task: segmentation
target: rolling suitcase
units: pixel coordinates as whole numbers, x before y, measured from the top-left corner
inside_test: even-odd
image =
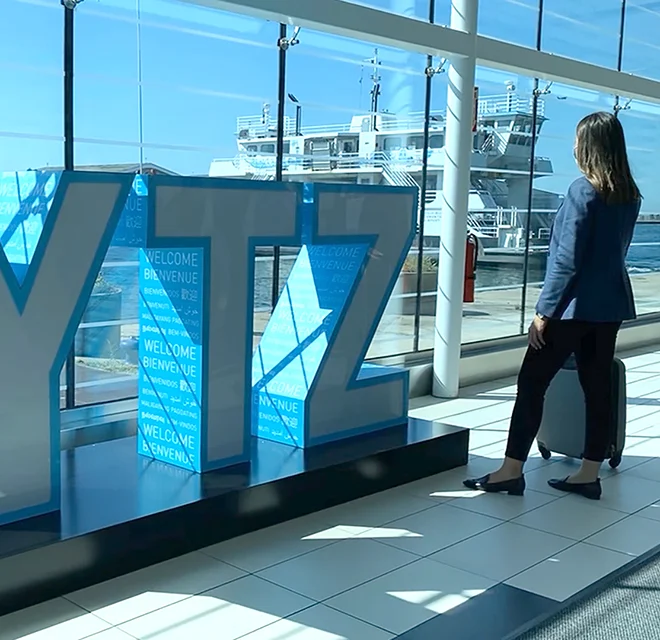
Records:
[[[580,386],[575,359],[573,355],[556,376],[547,391],[542,422],[537,438],[538,447],[543,459],[549,459],[552,452],[575,458],[581,458],[584,445],[585,427],[585,410],[584,395]],[[606,455],[612,468],[618,467],[621,462],[625,439],[627,395],[626,390],[626,372],[624,363],[615,357],[612,374],[613,396],[613,413],[611,442]]]

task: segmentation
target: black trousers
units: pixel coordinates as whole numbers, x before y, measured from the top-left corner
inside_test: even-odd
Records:
[[[622,323],[596,323],[565,320],[550,320],[544,332],[545,346],[539,350],[528,347],[518,378],[518,391],[510,425],[506,456],[524,462],[527,457],[540,428],[546,391],[553,379],[571,355],[575,353],[580,383],[584,392],[586,404],[586,429],[583,459],[600,462],[605,458],[612,434],[612,369],[617,335]]]

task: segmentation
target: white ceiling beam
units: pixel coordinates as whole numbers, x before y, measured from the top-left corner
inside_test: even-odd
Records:
[[[625,97],[660,103],[660,82],[560,56],[530,49],[493,39],[479,36],[477,40],[477,62],[482,65],[519,74],[576,86],[613,95],[617,94]]]
[[[440,57],[448,57],[450,51],[455,55],[468,55],[472,43],[469,35],[442,26],[434,25],[418,20],[341,0],[182,0],[189,3],[221,10],[240,13],[258,18],[302,27],[377,44]]]
[[[340,0],[181,0],[189,3],[225,11],[240,13],[258,18],[302,27],[400,49],[443,57],[470,55],[474,50],[475,41],[468,34],[403,16]],[[532,77],[537,77],[601,92],[647,101],[660,103],[660,82],[571,59],[478,35],[476,39],[476,55],[478,63],[488,67]]]

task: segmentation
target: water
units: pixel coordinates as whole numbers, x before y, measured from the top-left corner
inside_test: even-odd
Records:
[[[643,223],[637,226],[628,258],[630,274],[660,271],[660,224]],[[138,267],[134,266],[103,268],[102,273],[106,280],[122,289],[122,318],[130,322],[138,318]],[[478,289],[495,287],[520,286],[523,281],[523,270],[520,265],[500,266],[493,268],[478,268],[476,285]],[[272,258],[257,260],[255,267],[255,309],[264,309],[270,307],[272,274]],[[139,257],[136,249],[127,249],[111,248],[106,259],[110,261],[131,261],[135,263]],[[282,256],[280,268],[280,281],[282,286],[293,264],[293,259],[289,256]],[[527,282],[542,282],[544,274],[542,270],[531,268]]]
[[[628,257],[628,266],[630,274],[660,271],[660,224],[648,223],[641,223],[637,225]],[[518,265],[507,266],[501,265],[496,267],[478,269],[476,283],[477,289],[520,286],[523,282],[523,268]],[[542,282],[544,275],[544,269],[537,268],[530,266],[528,278],[528,283]]]

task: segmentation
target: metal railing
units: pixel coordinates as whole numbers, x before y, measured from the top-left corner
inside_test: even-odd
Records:
[[[350,121],[337,124],[305,125],[297,132],[295,118],[284,116],[284,136],[292,136],[297,134],[310,135],[329,133],[359,133],[363,131],[363,122],[367,122],[368,130],[373,130],[373,124],[376,120],[378,132],[405,131],[423,130],[425,115],[423,111],[413,111],[401,116],[382,112],[375,113],[367,111],[355,114]],[[483,97],[478,100],[478,117],[484,118],[489,116],[514,114],[518,113],[532,114],[533,95],[528,94],[512,92],[510,93]],[[267,114],[247,116],[238,116],[236,123],[237,129],[236,133],[239,139],[246,140],[252,138],[275,138],[277,131],[276,121]],[[431,129],[443,129],[446,116],[446,110],[433,110],[429,113],[431,117]],[[538,100],[538,114],[542,116],[544,112],[544,101]]]

